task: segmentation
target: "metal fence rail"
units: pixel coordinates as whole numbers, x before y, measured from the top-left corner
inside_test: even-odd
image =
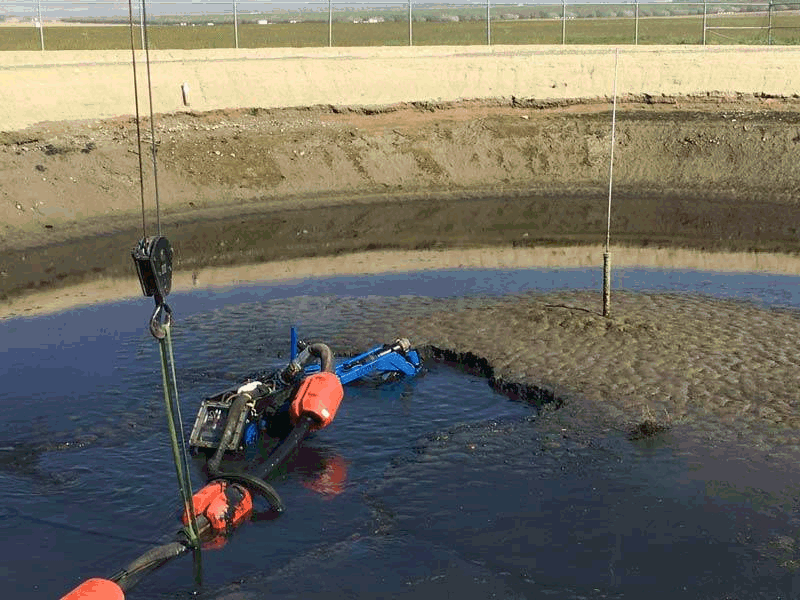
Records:
[[[330,0],[293,1],[281,2],[279,18],[272,3],[259,0],[227,0],[202,4],[216,12],[179,15],[187,3],[167,0],[134,0],[135,9],[134,22],[140,24],[145,6],[149,25],[206,26],[231,27],[230,37],[226,47],[241,48],[240,29],[252,25],[314,23],[327,25],[327,46],[348,45],[337,41],[335,33],[353,23],[385,23],[383,16],[369,18],[362,15],[391,13],[391,23],[407,22],[407,39],[400,42],[409,46],[445,42],[415,39],[415,30],[430,22],[445,23],[473,31],[477,22],[482,22],[485,29],[485,42],[476,40],[468,43],[508,43],[494,33],[508,24],[537,23],[543,26],[560,25],[560,43],[611,43],[602,41],[586,42],[578,31],[585,22],[606,20],[632,24],[630,38],[620,43],[640,44],[640,24],[651,24],[662,18],[688,18],[695,16],[702,21],[695,43],[708,44],[708,34],[735,42],[735,38],[722,32],[745,31],[766,32],[766,40],[760,39],[755,43],[773,44],[775,31],[800,30],[800,1],[755,3],[712,1],[664,4],[634,1],[624,4],[614,2],[589,4],[564,0],[537,2],[494,2],[486,0],[469,4],[415,5],[413,0],[347,2]],[[62,25],[74,4],[85,10],[87,3],[76,0],[24,0],[5,5],[0,1],[0,25],[31,26],[38,30],[38,49],[45,51],[45,29]],[[90,5],[103,16],[94,18],[90,24],[108,24],[127,21],[127,9],[122,10],[122,3],[111,0],[94,0]],[[784,25],[774,22],[778,14],[795,17],[791,25]],[[399,40],[393,39],[376,45],[397,44]],[[307,45],[326,45],[319,38]],[[800,38],[788,40],[783,43],[800,43]],[[752,19],[763,19],[763,24],[752,24]],[[731,24],[735,19],[748,24]],[[722,19],[728,19],[724,24],[714,24]],[[285,18],[295,14],[297,19]]]

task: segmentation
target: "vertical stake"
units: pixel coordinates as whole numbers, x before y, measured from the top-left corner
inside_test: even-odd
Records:
[[[144,20],[143,14],[144,10],[144,4],[145,0],[139,0],[139,14],[140,20],[139,22],[140,26],[141,48],[143,51],[145,48],[145,43]]]
[[[328,0],[329,24],[328,46],[332,48],[332,0]]]
[[[704,0],[703,5],[703,26],[702,43],[704,47],[706,44],[707,22],[707,4]]]
[[[772,34],[773,24],[772,26],[773,18],[773,0],[770,0],[768,12],[768,45],[772,45]]]
[[[490,12],[491,0],[487,0],[486,6],[486,10],[487,38],[487,45],[491,45],[491,14]]]
[[[566,0],[562,0],[562,42],[561,40],[562,45],[566,44]]]
[[[603,269],[604,273],[603,284],[603,316],[607,318],[610,317],[611,276],[610,242],[611,209],[612,198],[613,176],[614,148],[615,144],[617,91],[618,53],[618,47],[615,52],[613,91],[612,126],[609,171],[608,204],[607,217],[607,231],[604,255],[604,260]]]
[[[611,281],[611,265],[610,252],[606,249],[603,254],[603,317],[610,318]]]
[[[413,40],[412,17],[412,0],[408,0],[408,15],[409,37],[409,46],[413,46]]]
[[[238,15],[237,4],[236,0],[233,0],[233,16],[234,28],[235,48],[238,49],[239,47],[238,22]]]
[[[40,0],[37,0],[37,22],[39,31],[40,43],[40,48],[43,53],[45,49],[43,33],[43,24],[42,20],[41,11]]]

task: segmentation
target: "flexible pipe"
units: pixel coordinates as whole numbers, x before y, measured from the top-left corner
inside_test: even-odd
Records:
[[[333,353],[327,345],[323,343],[315,343],[308,346],[309,352],[320,360],[320,370],[326,372],[334,372],[334,360]]]
[[[244,394],[237,394],[228,412],[227,421],[218,446],[214,454],[207,464],[209,471],[214,475],[218,475],[219,469],[223,456],[229,445],[234,435],[237,424],[245,408],[250,397]]]

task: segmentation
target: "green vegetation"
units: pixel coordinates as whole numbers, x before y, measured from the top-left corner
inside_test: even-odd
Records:
[[[277,22],[267,25],[256,24],[252,15],[247,15],[239,25],[239,46],[244,48],[326,46],[328,42],[327,13],[304,13],[299,23]],[[487,40],[485,8],[482,17],[454,11],[450,14],[437,10],[418,10],[412,23],[414,45],[468,45],[485,44]],[[545,8],[499,6],[491,21],[491,40],[493,44],[561,44],[562,24],[559,6],[544,7],[554,14],[547,18],[520,18],[525,11],[541,13]],[[629,5],[603,5],[604,10],[616,11],[620,15],[608,18],[594,16],[590,6],[568,7],[568,17],[573,9],[587,9],[589,14],[571,16],[566,22],[566,43],[571,44],[634,44],[636,21]],[[376,23],[353,23],[358,19],[380,16],[377,11],[357,17],[355,13],[337,14],[333,24],[333,46],[387,46],[408,44],[409,30],[406,12],[383,10],[392,17]],[[148,29],[151,49],[183,49],[228,48],[235,46],[233,22],[215,25],[151,25]],[[73,25],[44,28],[46,50],[71,50],[128,49],[130,42],[130,32],[126,26]],[[648,11],[664,10],[661,5],[641,5],[638,27],[638,44],[698,44],[703,42],[702,15],[661,17],[646,15]],[[710,44],[768,44],[767,29],[713,29],[717,27],[766,27],[769,21],[766,13],[750,14],[708,14],[706,42]],[[33,27],[0,25],[0,50],[40,50],[39,31]],[[800,12],[787,12],[773,14],[772,43],[777,44],[800,44]],[[137,29],[133,38],[138,46],[141,39]]]

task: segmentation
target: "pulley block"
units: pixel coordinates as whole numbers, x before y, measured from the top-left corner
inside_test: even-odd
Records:
[[[167,238],[162,236],[143,237],[132,251],[132,257],[136,267],[144,296],[155,296],[156,304],[161,304],[171,290],[173,250]]]

